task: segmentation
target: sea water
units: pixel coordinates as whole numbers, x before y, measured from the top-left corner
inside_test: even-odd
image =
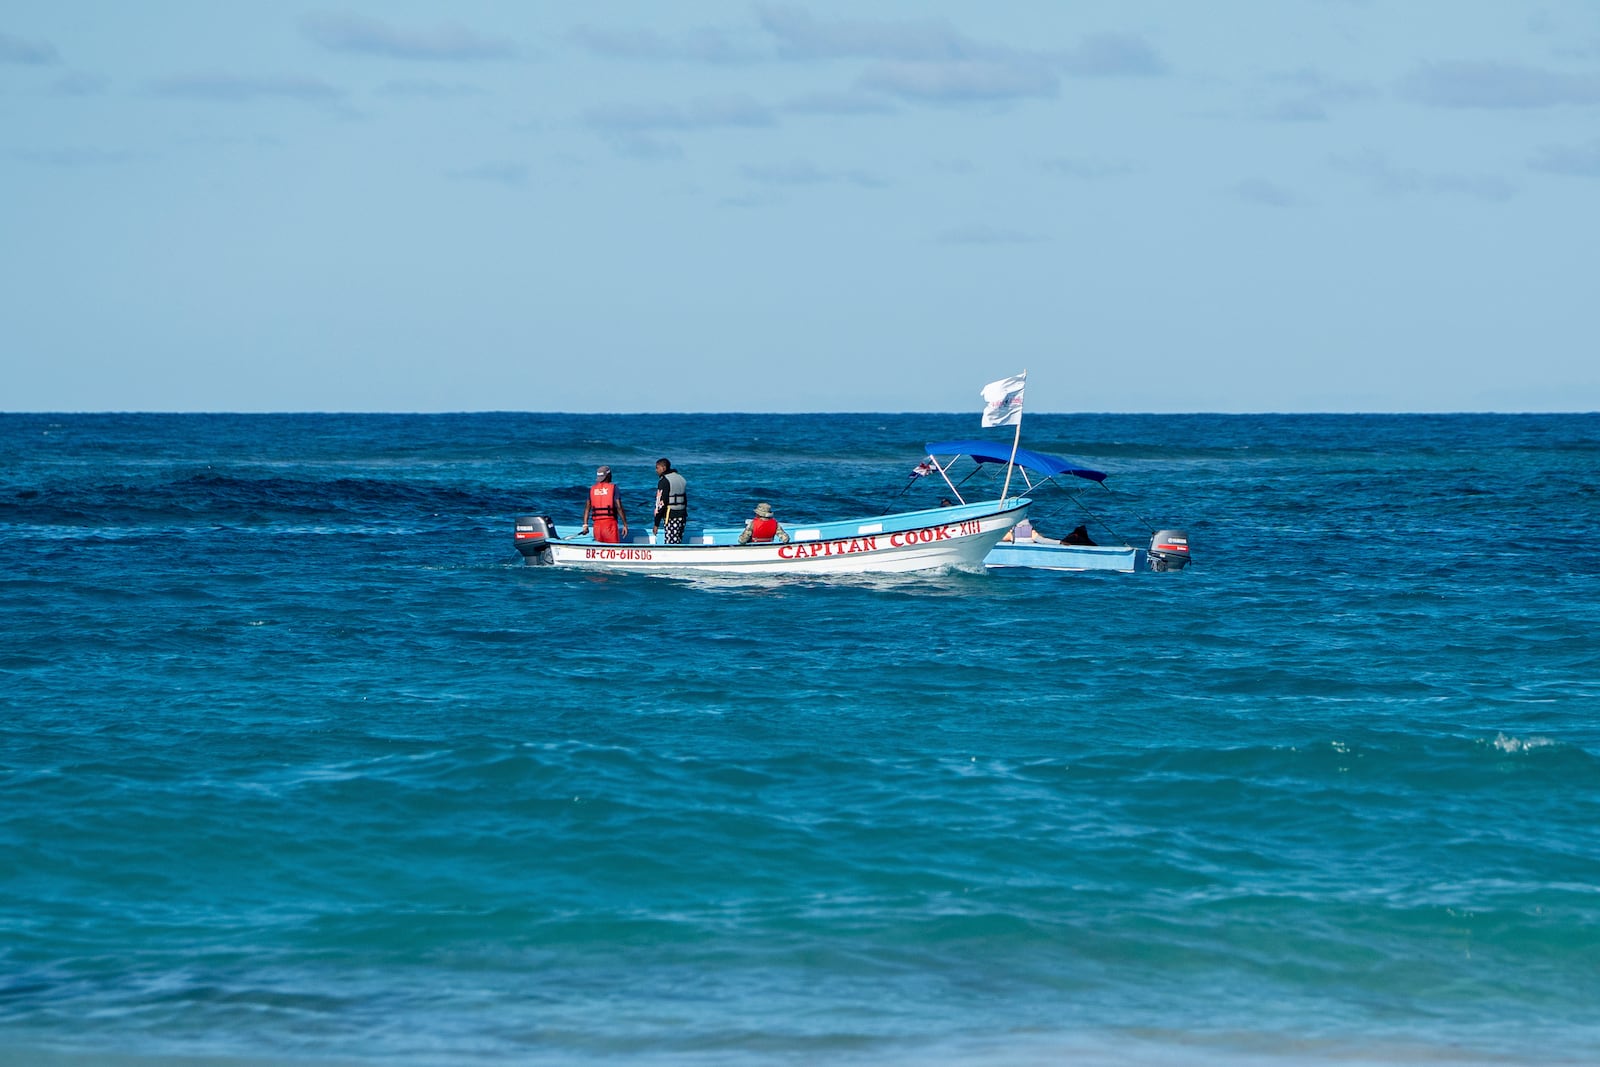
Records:
[[[935,573],[888,578],[674,578],[525,566],[512,547],[514,517],[538,512],[575,531],[595,466],[610,464],[635,531],[647,528],[656,457],[669,456],[689,482],[691,526],[737,524],[763,499],[787,525],[928,504],[946,488],[909,479],[926,441],[982,434],[965,415],[0,415],[0,1060],[6,1063],[479,1064],[1589,1063],[1600,1051],[1600,416],[1027,416],[1023,444],[1109,472],[1108,489],[1037,493],[1036,525],[1058,535],[1082,520],[1143,546],[1153,526],[1187,530],[1195,562],[1180,574]]]

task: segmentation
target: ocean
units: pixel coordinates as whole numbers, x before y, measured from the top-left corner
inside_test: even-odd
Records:
[[[824,581],[601,574],[523,565],[511,542],[515,517],[540,512],[575,530],[595,466],[609,463],[635,527],[647,517],[657,456],[668,456],[689,481],[691,524],[735,525],[766,499],[785,523],[896,510],[932,490],[908,479],[926,441],[983,436],[976,413],[868,415],[0,415],[0,1063],[55,1065],[684,1064],[1539,1064],[1600,1062],[1600,552],[1600,415],[1027,415],[1022,444],[1109,472],[1109,489],[1036,497],[1035,524],[1059,534],[1089,513],[1141,547],[1154,526],[1187,530],[1195,562],[1179,574],[942,573]]]

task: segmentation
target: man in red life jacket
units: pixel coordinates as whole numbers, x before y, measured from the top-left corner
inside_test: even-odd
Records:
[[[621,535],[625,537],[628,529],[624,510],[617,495],[610,466],[601,465],[597,471],[595,484],[589,489],[580,535],[588,531],[592,512],[594,523],[594,540],[604,543],[617,543],[619,539],[619,523]]]
[[[771,542],[775,540],[787,544],[791,538],[774,517],[770,505],[764,502],[756,504],[754,517],[748,520],[738,539],[740,544],[747,544],[753,542]]]

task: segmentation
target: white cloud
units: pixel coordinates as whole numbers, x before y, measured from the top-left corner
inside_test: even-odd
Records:
[[[1548,146],[1541,150],[1529,164],[1532,169],[1548,173],[1571,176],[1600,178],[1600,138],[1583,145],[1560,145]]]
[[[527,185],[528,171],[526,166],[520,163],[505,161],[495,161],[468,168],[448,172],[448,176],[458,180],[477,181],[516,187]]]
[[[1243,180],[1234,185],[1229,191],[1234,198],[1246,203],[1269,207],[1280,208],[1294,206],[1297,201],[1293,194],[1283,187],[1264,179],[1254,178]]]
[[[612,29],[581,26],[571,32],[571,39],[592,53],[607,58],[647,62],[686,62],[719,65],[751,62],[764,57],[758,50],[741,45],[729,34],[719,30],[707,28],[694,29],[677,36],[670,36],[651,30]]]
[[[879,95],[863,91],[847,91],[831,93],[814,93],[792,99],[781,106],[782,111],[796,114],[848,116],[853,115],[875,115],[892,114],[898,110],[897,106],[885,100]]]
[[[924,20],[891,22],[871,21],[820,21],[805,10],[788,6],[766,5],[758,9],[761,25],[777,39],[780,56],[790,59],[870,58],[909,61],[944,61],[979,58],[990,51],[942,21]]]
[[[1060,66],[1066,74],[1082,77],[1152,77],[1166,74],[1168,70],[1166,63],[1149,43],[1137,35],[1104,33],[1087,36],[1076,47],[1060,54]]]
[[[608,131],[691,131],[715,128],[772,126],[776,120],[771,109],[747,97],[727,96],[702,98],[683,105],[645,104],[609,104],[590,109],[584,116],[584,121],[592,128]]]
[[[227,74],[204,74],[162,78],[149,83],[150,88],[157,96],[221,102],[242,102],[265,98],[282,98],[313,102],[325,102],[342,98],[342,91],[318,79],[295,76],[242,76]]]
[[[22,65],[50,65],[59,62],[59,56],[55,47],[49,43],[29,41],[9,34],[0,33],[0,63],[8,63]]]
[[[865,188],[882,188],[887,184],[881,179],[860,170],[827,170],[805,160],[796,160],[786,164],[756,165],[743,168],[743,172],[748,179],[757,183],[773,185],[806,186],[844,184]]]
[[[1007,228],[981,224],[969,224],[945,229],[936,236],[937,243],[955,245],[1012,245],[1037,243],[1044,239],[1038,235]]]
[[[446,24],[426,29],[400,29],[374,19],[351,15],[313,14],[302,20],[301,29],[310,40],[331,50],[374,55],[393,59],[465,62],[508,59],[516,55],[516,48],[506,39],[488,37],[456,24]]]
[[[1427,64],[1406,77],[1401,84],[1402,94],[1423,104],[1444,108],[1525,109],[1600,103],[1600,75],[1573,75],[1542,68],[1493,62],[1448,62]]]
[[[1424,171],[1396,166],[1381,154],[1369,153],[1364,155],[1337,157],[1333,160],[1334,169],[1360,177],[1368,181],[1375,190],[1385,195],[1457,195],[1494,202],[1502,202],[1512,199],[1518,188],[1508,180],[1490,175]]]
[[[863,87],[905,99],[943,103],[988,102],[1025,97],[1053,97],[1059,94],[1059,77],[1040,62],[972,60],[935,63],[887,63],[874,66],[863,74],[860,83]]]
[[[391,80],[378,88],[377,93],[388,97],[445,100],[484,95],[482,87],[460,82],[443,82],[425,79]]]

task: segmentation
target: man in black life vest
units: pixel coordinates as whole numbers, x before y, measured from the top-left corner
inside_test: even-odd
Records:
[[[687,504],[686,481],[672,466],[669,459],[661,458],[654,464],[658,479],[652,536],[665,527],[665,544],[682,544],[687,519]]]

